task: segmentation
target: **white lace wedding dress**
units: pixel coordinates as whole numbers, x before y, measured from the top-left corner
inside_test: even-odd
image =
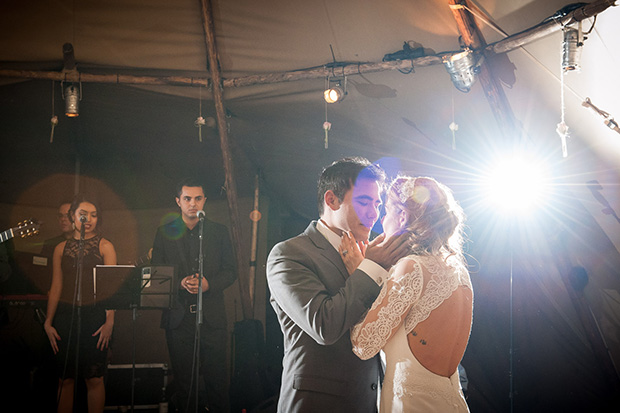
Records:
[[[383,349],[386,357],[386,371],[381,393],[380,408],[381,413],[400,412],[469,412],[462,392],[457,369],[450,377],[440,376],[430,371],[420,364],[410,349],[406,335],[413,331],[418,324],[428,318],[432,311],[441,305],[460,286],[465,286],[471,290],[472,286],[467,270],[461,265],[448,266],[438,257],[416,256],[404,257],[390,272],[390,278],[383,287],[382,291],[363,321],[355,326],[351,332],[353,350],[361,359],[368,359]],[[423,266],[426,270],[426,276],[431,278],[425,284]],[[403,268],[410,269],[406,273]],[[409,263],[401,262],[408,259]]]

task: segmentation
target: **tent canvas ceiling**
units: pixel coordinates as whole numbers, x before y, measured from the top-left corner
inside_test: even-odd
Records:
[[[600,14],[583,47],[580,72],[565,75],[565,119],[570,129],[567,158],[563,158],[556,126],[561,120],[560,68],[562,33],[557,32],[506,54],[507,59],[495,59],[493,68],[501,81],[519,126],[519,136],[504,138],[479,82],[467,94],[456,90],[442,65],[415,67],[408,73],[395,70],[348,76],[348,95],[342,103],[327,106],[322,98],[325,78],[223,89],[237,189],[241,197],[252,197],[254,177],[258,173],[263,193],[279,209],[310,220],[316,216],[315,185],[321,167],[343,156],[360,155],[383,162],[391,171],[433,176],[452,187],[470,217],[471,252],[480,263],[477,315],[469,360],[479,397],[494,405],[485,391],[495,381],[473,362],[485,349],[490,365],[497,354],[480,342],[482,327],[494,327],[493,306],[501,305],[483,296],[494,294],[492,276],[504,273],[506,257],[493,249],[494,229],[484,226],[488,209],[481,204],[478,191],[481,178],[499,154],[516,145],[546,160],[564,202],[548,208],[553,221],[573,230],[568,248],[575,265],[582,265],[606,295],[619,290],[617,269],[620,238],[618,217],[609,211],[620,211],[619,171],[620,137],[603,124],[603,118],[581,104],[588,96],[598,107],[620,118],[618,66],[620,55],[620,10],[613,6]],[[203,87],[126,85],[83,83],[79,119],[64,118],[60,82],[0,77],[1,204],[54,207],[74,189],[46,185],[51,176],[75,173],[78,157],[80,174],[103,181],[130,210],[173,207],[170,194],[176,179],[190,174],[207,178],[210,199],[223,199],[224,173],[217,129],[203,126],[201,143],[194,122],[198,116],[216,117],[210,90]],[[278,0],[213,0],[215,32],[223,79],[306,69],[336,62],[380,62],[385,54],[401,50],[405,41],[417,42],[430,54],[459,50],[458,30],[447,0],[326,1]],[[205,40],[199,0],[152,1],[128,0],[105,1],[41,0],[32,2],[5,0],[0,6],[0,69],[61,71],[63,43],[73,44],[78,72],[86,73],[208,77]],[[568,4],[566,0],[479,0],[474,3],[509,35],[534,26]],[[547,269],[557,252],[543,245],[549,233],[538,234],[537,250],[524,249],[516,266],[524,273],[539,274],[537,288],[545,284],[545,273],[559,280],[558,269]],[[609,333],[619,325],[594,291],[588,299]],[[487,44],[503,37],[478,18]],[[620,338],[607,334],[615,355],[620,356]],[[54,113],[60,120],[50,144],[50,118]],[[549,292],[564,288],[559,281],[542,289]],[[327,147],[322,123],[331,122]],[[12,224],[13,216],[0,218],[4,227]],[[554,304],[570,313],[569,301]],[[594,19],[584,21],[584,31],[589,29]],[[138,236],[150,243],[151,232]],[[459,124],[454,137],[448,125]],[[597,181],[602,188],[593,190],[592,181]]]
[[[490,110],[478,83],[468,95],[456,91],[442,66],[420,67],[408,75],[392,71],[350,77],[346,102],[326,108],[320,96],[326,80],[322,79],[225,89],[231,139],[249,159],[235,159],[239,168],[258,169],[278,189],[301,183],[311,187],[322,165],[355,147],[357,152],[373,159],[396,155],[411,164],[437,153],[448,160],[468,156],[492,156],[484,151],[501,140]],[[332,61],[331,47],[338,62],[379,62],[386,53],[400,50],[404,41],[417,41],[430,53],[459,49],[456,25],[446,1],[337,2],[275,1],[214,2],[217,43],[224,78],[287,71],[323,65]],[[56,70],[62,69],[62,44],[72,42],[79,70],[103,73],[185,74],[206,77],[206,51],[198,1],[154,2],[86,2],[40,1],[32,3],[10,1],[3,4],[0,57],[4,66]],[[95,85],[83,84],[82,114],[87,115],[89,105],[98,105],[90,114],[98,117],[100,132],[142,147],[181,143],[196,144],[198,132],[192,126],[199,113],[201,95],[203,117],[215,116],[208,91],[195,87],[148,87],[156,94],[139,101],[117,94],[116,89],[133,89],[127,86],[113,87],[105,94],[88,90]],[[571,130],[569,149],[575,171],[590,174],[593,166],[583,160],[582,147],[613,166],[620,144],[594,113],[582,107],[580,98],[588,97],[611,114],[619,112],[614,67],[617,62],[618,30],[613,23],[618,13],[613,7],[599,16],[596,28],[583,48],[582,73],[566,75],[566,120]],[[560,119],[560,32],[525,47],[538,62],[519,49],[508,54],[515,70],[508,65],[499,74],[507,83],[507,95],[516,116],[533,145],[543,145],[545,153],[560,147],[555,128]],[[479,3],[507,33],[515,33],[535,25],[565,5],[566,1],[533,2],[523,1],[488,1]],[[34,124],[34,97],[38,98],[40,143],[47,143],[51,113],[51,84],[26,99],[27,108],[16,107],[15,92],[9,92],[7,105],[26,112]],[[287,202],[307,217],[315,214],[314,206],[305,198],[295,200],[290,191],[281,191]],[[281,171],[300,166],[299,152],[310,171],[300,181]],[[213,151],[219,151],[216,131],[208,129],[204,146]],[[332,123],[329,150],[323,150],[323,123],[326,118]],[[483,23],[479,23],[489,44],[502,37]],[[454,120],[458,124],[456,152],[451,149],[452,135],[447,126]],[[157,125],[158,108],[168,112],[175,121]],[[62,112],[60,85],[56,85],[56,113]],[[92,140],[106,144],[111,137],[93,136]],[[167,100],[171,94],[191,98],[187,100]]]

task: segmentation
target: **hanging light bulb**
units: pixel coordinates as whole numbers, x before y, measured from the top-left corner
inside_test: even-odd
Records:
[[[579,29],[567,27],[564,28],[563,33],[562,63],[562,68],[564,72],[573,71],[580,71],[580,65],[581,53],[583,45],[581,29],[580,24]]]
[[[75,84],[66,85],[63,90],[63,97],[65,101],[65,115],[68,117],[75,117],[79,116],[79,102],[82,96],[81,89],[81,82],[79,90]]]

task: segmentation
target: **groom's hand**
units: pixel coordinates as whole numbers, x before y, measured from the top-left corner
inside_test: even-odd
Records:
[[[392,236],[387,239],[385,238],[385,234],[382,234],[369,243],[366,250],[365,258],[372,260],[383,267],[384,269],[389,270],[398,260],[406,255],[409,251],[410,246],[408,233],[400,233],[402,234]]]

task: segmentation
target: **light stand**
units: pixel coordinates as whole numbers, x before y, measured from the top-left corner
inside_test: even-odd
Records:
[[[134,412],[135,400],[135,384],[136,348],[136,330],[137,308],[137,303],[133,299],[131,304],[132,310],[132,362],[131,385],[131,412]]]
[[[510,249],[509,286],[509,307],[510,305],[509,314],[509,327],[510,331],[509,350],[509,390],[510,412],[512,413],[514,408],[514,339],[513,316],[513,263],[514,265],[512,230],[512,222],[511,222],[509,231],[510,243],[509,247]]]
[[[501,244],[502,266],[507,264],[509,272],[509,344],[508,352],[509,364],[508,368],[510,413],[514,410],[514,403],[518,393],[515,389],[515,365],[518,360],[515,356],[514,303],[514,274],[515,258],[522,251],[520,238],[521,226],[526,213],[542,204],[545,193],[545,188],[549,179],[541,161],[537,160],[535,154],[525,155],[514,149],[510,156],[498,162],[488,173],[487,196],[493,204],[493,211],[497,213],[497,231],[507,234],[508,239]],[[506,258],[510,259],[508,263],[504,263]]]

